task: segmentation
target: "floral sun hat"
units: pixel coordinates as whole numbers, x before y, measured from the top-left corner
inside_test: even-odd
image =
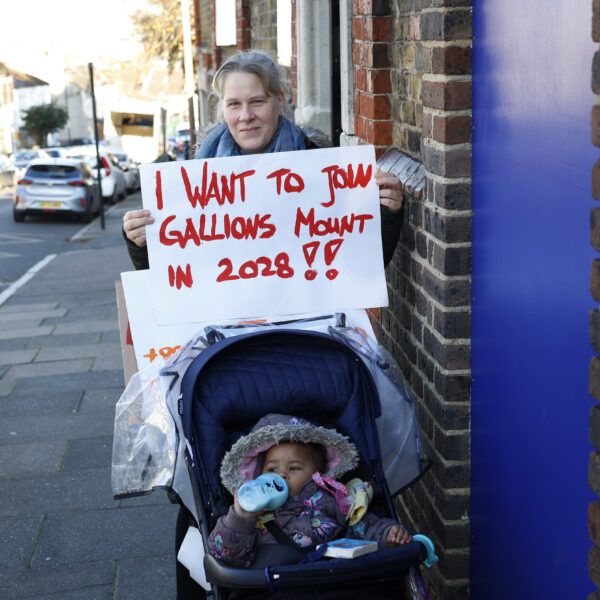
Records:
[[[336,480],[358,465],[358,453],[356,447],[347,437],[333,429],[315,425],[306,420],[293,416],[278,414],[268,414],[259,421],[249,433],[237,440],[223,458],[220,473],[223,485],[233,494],[246,481],[256,478],[262,471],[265,453],[272,447],[282,442],[299,443],[315,443],[323,445],[326,452],[326,470],[323,474]]]

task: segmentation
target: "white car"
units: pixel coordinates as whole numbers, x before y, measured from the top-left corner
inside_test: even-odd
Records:
[[[87,155],[74,157],[87,161],[96,179],[98,175],[98,165],[100,169],[102,196],[105,202],[113,204],[126,196],[126,181],[124,171],[120,168],[117,158],[111,153],[100,151],[100,165],[98,164],[96,155],[91,156]]]
[[[17,181],[22,178],[30,162],[35,159],[47,159],[51,157],[43,150],[39,149],[32,149],[30,150],[21,150],[16,152],[14,156],[14,162]]]
[[[11,187],[15,185],[16,181],[16,170],[15,166],[11,160],[4,154],[0,154],[0,187],[7,186]]]
[[[121,168],[125,174],[126,184],[126,188],[129,193],[137,191],[140,187],[140,179],[139,168],[137,163],[131,161],[130,157],[126,153],[120,152],[114,152],[114,155],[117,159]]]

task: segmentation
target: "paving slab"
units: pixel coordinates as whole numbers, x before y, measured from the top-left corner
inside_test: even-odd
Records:
[[[9,313],[16,313],[32,311],[52,311],[58,306],[59,302],[58,300],[53,302],[41,302],[19,303],[10,304],[10,299],[8,302],[0,307],[0,315],[3,316]]]
[[[18,328],[27,329],[40,326],[44,321],[44,317],[34,316],[26,316],[19,314],[18,318],[13,318],[12,314],[4,318],[0,316],[0,330],[12,330]]]
[[[62,514],[74,511],[115,508],[119,503],[113,498],[110,480],[110,459],[103,468],[85,469],[67,472],[63,471],[50,475],[5,479],[0,479],[0,496],[3,500],[0,504],[0,517],[17,516],[26,516],[30,514]]]
[[[98,437],[74,439],[70,441],[66,453],[62,467],[62,472],[69,474],[77,471],[98,468],[110,467],[112,460],[112,453],[113,439],[112,435]]]
[[[92,371],[109,371],[114,370],[122,366],[123,362],[122,355],[120,348],[115,346],[112,354],[100,356],[94,359],[94,363],[92,367]]]
[[[67,312],[67,308],[59,308],[44,310],[32,310],[22,306],[20,311],[15,310],[5,311],[0,310],[0,326],[16,321],[31,319],[32,320],[40,320],[52,318],[61,318],[65,316]]]
[[[114,319],[106,319],[97,321],[93,320],[83,321],[79,321],[71,323],[61,323],[54,326],[55,327],[54,331],[57,335],[70,334],[86,334],[89,332],[98,332],[116,330],[118,331],[118,321]],[[81,341],[85,343],[85,337],[82,335]]]
[[[96,358],[105,356],[108,357],[113,356],[117,353],[121,356],[120,346],[114,344],[102,343],[91,344],[87,343],[79,345],[70,345],[62,347],[42,348],[35,358],[35,362],[42,362],[64,360],[70,360],[79,358],[90,357]],[[0,352],[0,364],[8,364],[2,362],[4,353]],[[115,369],[121,365],[117,365],[112,368]]]
[[[93,365],[93,359],[87,358],[82,359],[60,360],[52,362],[34,363],[23,365],[11,366],[5,376],[5,377],[14,379],[44,377],[50,375],[60,375],[74,373],[86,372],[90,370]]]
[[[3,542],[0,545],[0,573],[12,570],[27,568],[36,547],[39,534],[44,518],[41,514],[19,517],[0,518],[0,538]]]
[[[17,340],[22,343],[27,348],[52,348],[61,346],[66,347],[77,345],[82,343],[82,336],[79,334],[72,334],[58,335],[54,334],[40,337],[31,337],[24,340]],[[100,342],[103,332],[90,332],[85,337],[85,344],[92,344]],[[0,349],[4,349],[3,344],[14,343],[13,340],[0,341]]]
[[[59,375],[22,379],[16,383],[15,391],[19,393],[42,393],[47,389],[65,390],[72,389],[76,389],[81,391],[123,386],[123,375],[122,370],[115,370],[115,371],[99,373],[90,371]]]
[[[112,559],[120,559],[142,557],[165,556],[165,540],[169,540],[174,556],[174,539],[175,525],[178,509],[177,505],[154,505],[150,506],[79,512],[62,515],[49,515],[46,519],[31,564],[36,567],[47,562],[53,565]]]
[[[114,600],[130,600],[137,597],[139,589],[149,589],[149,593],[144,596],[144,600],[172,600],[177,595],[173,579],[173,572],[175,568],[174,559],[169,557],[155,557],[157,558],[129,559],[118,560]]]
[[[10,599],[33,598],[51,598],[58,594],[88,591],[89,595],[83,598],[100,598],[96,594],[98,586],[111,586],[116,568],[114,560],[100,561],[55,567],[45,566],[29,569],[25,572],[7,574],[0,574],[0,592],[2,592],[2,598]]]
[[[26,350],[6,351],[0,351],[0,365],[12,365],[32,362],[38,353],[38,349],[30,349]]]
[[[36,473],[41,474],[57,472],[62,464],[67,444],[66,440],[42,441],[36,441],[38,436],[32,435],[30,443],[19,443],[17,434],[8,427],[3,426],[0,435],[0,439],[9,439],[13,437],[16,442],[0,446],[0,478],[15,477],[29,475]]]
[[[42,419],[35,417],[15,417],[3,419],[0,423],[0,439],[5,439],[5,446],[0,446],[0,458],[2,449],[17,444],[27,444],[36,441],[52,442],[61,440],[78,439],[88,437],[97,437],[111,434],[114,430],[114,410],[106,413],[95,411],[93,420],[81,413],[62,415],[50,415]],[[2,471],[2,465],[0,465],[0,474]]]
[[[79,408],[80,411],[92,411],[96,410],[105,411],[107,410],[114,411],[115,406],[123,391],[123,386],[109,388],[91,389],[85,391]]]
[[[82,399],[83,392],[79,390],[59,390],[52,388],[46,388],[38,394],[24,393],[13,393],[4,397],[0,397],[0,419],[15,417],[23,417],[27,416],[41,418],[48,415],[62,415],[76,412]]]
[[[19,339],[27,337],[34,337],[51,335],[55,328],[55,325],[44,325],[37,327],[33,327],[14,329],[13,328],[0,331],[0,340],[12,339],[15,338]]]

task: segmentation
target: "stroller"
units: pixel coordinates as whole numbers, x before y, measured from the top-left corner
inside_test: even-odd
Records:
[[[421,445],[413,402],[400,371],[393,359],[356,327],[350,326],[344,315],[337,315],[291,323],[209,328],[184,347],[172,364],[166,365],[147,385],[139,384],[142,393],[127,390],[117,406],[113,463],[113,488],[117,498],[162,487],[172,491],[193,515],[204,542],[204,573],[215,599],[226,599],[234,589],[275,591],[307,585],[376,582],[404,579],[409,569],[423,563],[429,566],[437,560],[431,542],[421,535],[405,546],[364,555],[353,559],[326,559],[298,564],[267,564],[244,569],[228,567],[206,552],[206,541],[219,516],[225,514],[234,499],[218,480],[223,454],[266,413],[292,414],[318,425],[334,428],[355,443],[362,461],[352,475],[372,483],[375,495],[368,510],[380,516],[396,517],[392,498],[419,478],[429,462]],[[135,421],[137,426],[133,442],[118,426]],[[157,420],[158,398],[164,394],[167,407]],[[148,401],[140,413],[139,397]],[[170,418],[175,424],[174,429],[163,426]]]

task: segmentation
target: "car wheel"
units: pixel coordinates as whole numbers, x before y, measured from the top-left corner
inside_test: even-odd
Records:
[[[89,223],[92,221],[93,215],[93,208],[91,203],[86,206],[86,207],[85,211],[80,215],[80,220],[84,223]]]
[[[23,212],[19,211],[13,210],[13,220],[16,222],[24,222],[25,218],[25,214]]]

